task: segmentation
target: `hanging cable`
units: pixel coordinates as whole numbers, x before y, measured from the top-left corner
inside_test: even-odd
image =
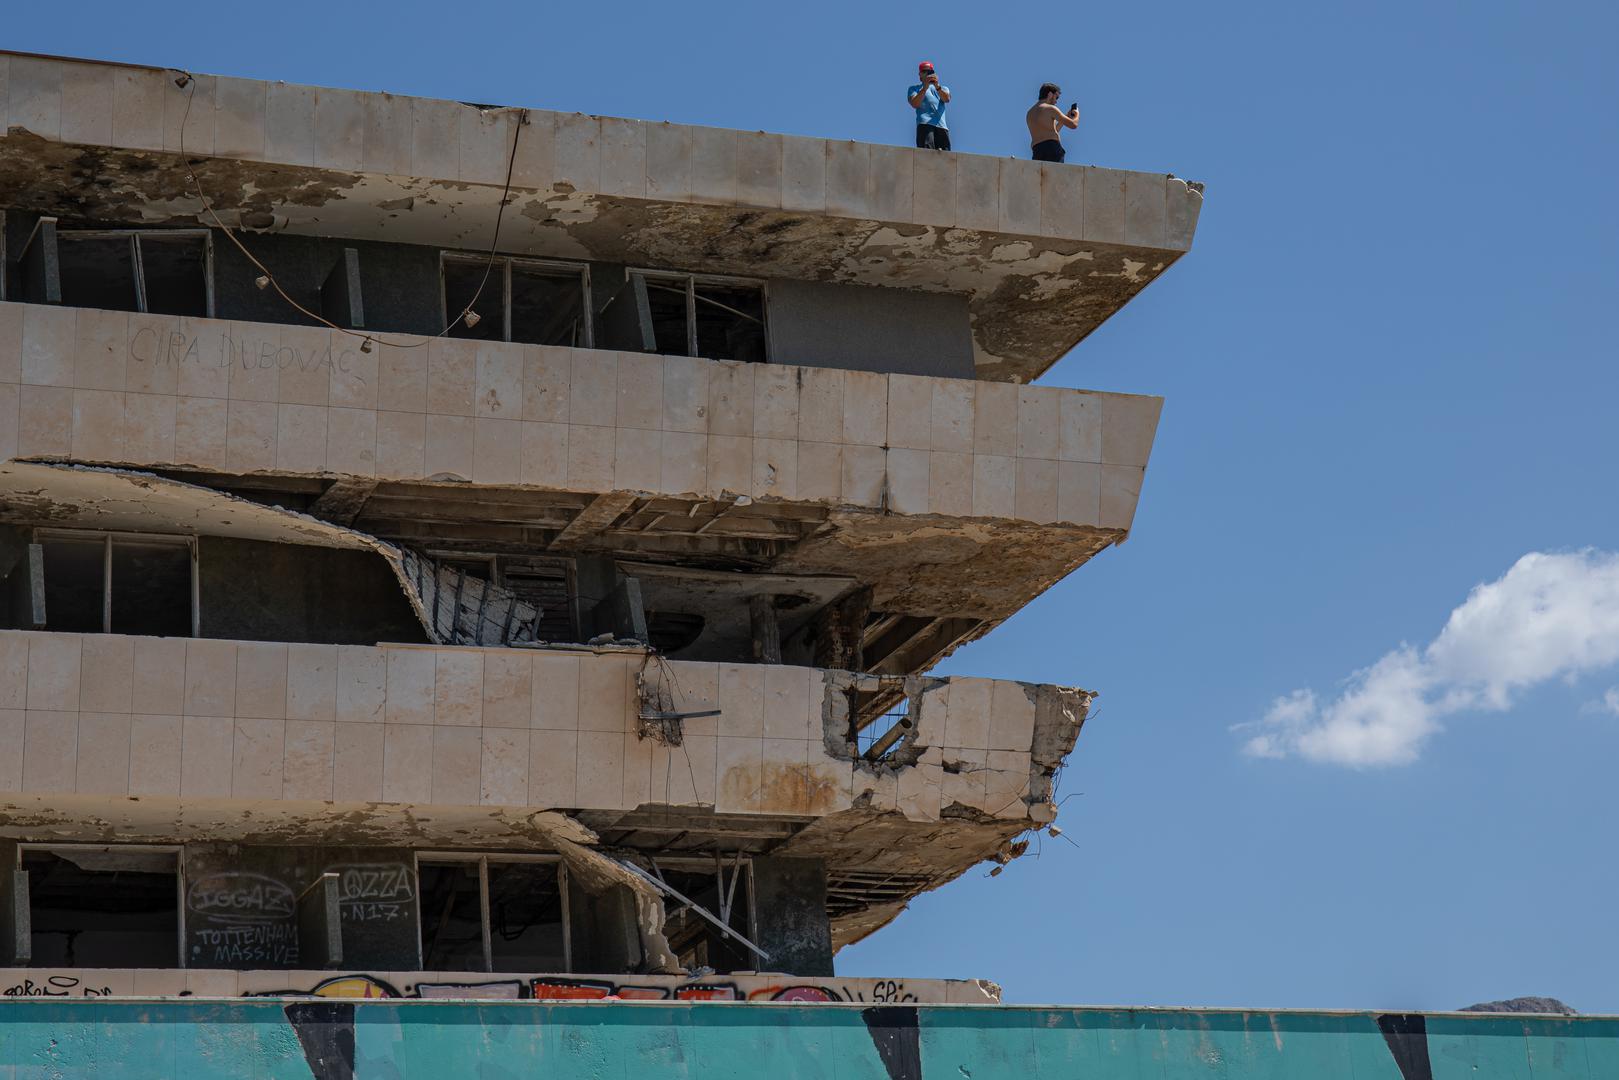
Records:
[[[179,153],[185,163],[186,175],[208,215],[219,229],[262,274],[256,281],[259,288],[272,287],[286,303],[315,322],[362,340],[361,351],[368,351],[373,342],[397,348],[420,347],[447,335],[456,323],[466,321],[469,328],[480,318],[473,309],[489,279],[496,259],[504,213],[509,197],[519,137],[527,121],[528,109],[520,109],[515,129],[491,245],[482,279],[471,300],[440,332],[427,339],[408,342],[392,342],[381,336],[343,327],[310,310],[288,294],[273,274],[219,217],[208,200],[185,152],[185,134],[197,82],[191,73],[182,70],[175,84],[186,91],[187,100],[179,133]]]

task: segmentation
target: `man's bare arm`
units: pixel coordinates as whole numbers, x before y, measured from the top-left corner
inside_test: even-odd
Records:
[[[941,84],[937,84],[936,88],[942,102],[947,103],[952,99],[948,89]]]
[[[926,93],[927,87],[924,83],[920,90],[916,93],[911,95],[907,98],[908,102],[912,108],[921,108]]]
[[[1071,129],[1077,129],[1080,116],[1080,114],[1076,104],[1068,113],[1061,113],[1059,109],[1059,116],[1062,124]]]

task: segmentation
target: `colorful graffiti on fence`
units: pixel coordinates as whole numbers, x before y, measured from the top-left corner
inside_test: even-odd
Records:
[[[665,985],[648,982],[629,982],[537,976],[522,980],[497,980],[482,982],[417,982],[400,989],[373,975],[353,974],[327,978],[306,989],[289,989],[249,992],[246,997],[309,997],[347,999],[371,999],[394,998],[529,1000],[549,1002],[665,1000],[699,1002],[770,1001],[805,1003],[854,1002],[888,1004],[917,1002],[916,996],[907,992],[902,981],[880,980],[872,985],[784,982],[744,987],[723,978]]]

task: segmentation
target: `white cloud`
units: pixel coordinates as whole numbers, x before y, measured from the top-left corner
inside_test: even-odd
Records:
[[[1619,717],[1619,685],[1607,689],[1600,701],[1591,702],[1588,706],[1589,711],[1605,712]]]
[[[1427,738],[1440,730],[1442,717],[1467,710],[1510,708],[1521,692],[1552,679],[1571,679],[1619,664],[1619,554],[1587,549],[1579,552],[1526,554],[1499,579],[1475,587],[1432,642],[1420,648],[1404,644],[1349,677],[1339,696],[1323,702],[1308,688],[1277,698],[1263,719],[1233,728],[1252,732],[1243,749],[1250,755],[1269,758],[1300,757],[1308,760],[1354,766],[1398,765],[1414,762]],[[1613,687],[1602,700],[1605,708],[1619,715],[1619,687]]]

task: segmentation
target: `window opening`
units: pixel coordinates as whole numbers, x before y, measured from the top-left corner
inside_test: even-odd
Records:
[[[857,755],[872,761],[882,761],[899,746],[903,737],[915,725],[909,715],[910,699],[902,696],[893,706],[864,727],[857,730]]]
[[[751,861],[738,856],[729,863],[717,856],[713,862],[698,860],[652,860],[653,876],[750,941],[757,938],[753,926]],[[673,897],[665,897],[665,936],[683,967],[707,967],[722,973],[740,970],[758,970],[764,961],[747,947],[725,933],[690,906]]]
[[[645,271],[630,272],[644,283],[651,322],[651,337],[657,353],[749,362],[768,361],[765,325],[765,291],[762,283],[730,278]]]
[[[456,338],[562,346],[592,347],[593,341],[590,313],[590,286],[588,265],[497,256],[492,265],[487,257],[445,253],[441,258],[445,321],[455,320],[447,333]],[[474,311],[478,317],[472,327],[458,317],[477,296]]]
[[[467,575],[506,589],[523,601],[536,607],[541,612],[534,637],[541,642],[574,642],[579,640],[575,577],[571,563],[565,560],[550,560],[430,550],[427,554],[442,566],[464,569]]]
[[[211,238],[207,230],[56,230],[54,235],[61,302],[73,306],[187,316],[212,316],[213,305]]]
[[[51,631],[166,636],[196,636],[197,617],[194,543],[190,537],[37,529],[35,539],[41,545],[44,561],[46,628]]]
[[[572,969],[565,871],[554,856],[510,857],[422,855],[417,862],[420,888],[421,950],[423,971],[512,971],[565,972]]]
[[[175,968],[182,964],[179,852],[172,849],[105,847],[22,848],[21,865],[28,878],[31,967]]]

